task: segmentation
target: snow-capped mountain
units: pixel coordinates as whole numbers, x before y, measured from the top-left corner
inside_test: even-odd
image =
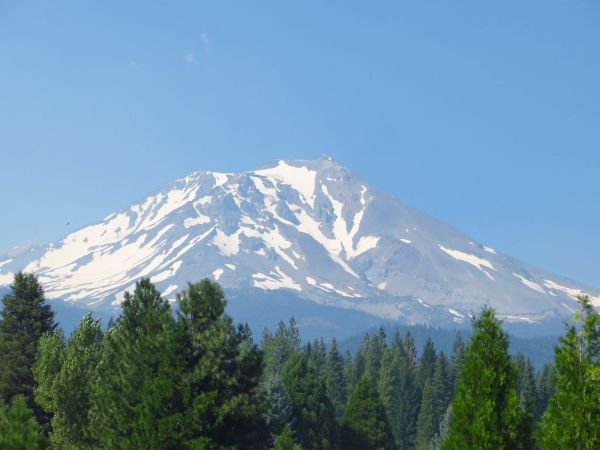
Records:
[[[600,305],[600,292],[548,273],[493,250],[448,225],[404,204],[399,200],[378,191],[361,178],[328,157],[314,161],[281,161],[263,169],[241,173],[195,172],[174,182],[140,202],[107,217],[99,223],[81,229],[50,245],[36,245],[0,255],[0,285],[9,285],[16,270],[32,271],[38,274],[49,298],[58,298],[90,308],[117,308],[126,293],[140,277],[150,277],[169,299],[189,282],[211,276],[229,290],[251,290],[255,293],[273,291],[322,304],[365,312],[373,316],[409,322],[462,322],[485,303],[493,306],[506,321],[529,323],[569,316],[576,305],[574,299],[581,292],[590,293],[596,305]]]

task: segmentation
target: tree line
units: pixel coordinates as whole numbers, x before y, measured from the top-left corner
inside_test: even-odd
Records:
[[[389,334],[383,329],[364,336],[358,351],[341,353],[334,338],[328,345],[322,339],[302,344],[296,321],[281,322],[275,331],[266,330],[256,343],[247,325],[235,325],[225,312],[226,302],[221,286],[207,279],[189,286],[178,294],[174,309],[147,278],[137,282],[134,291],[125,295],[120,316],[105,328],[88,313],[68,338],[57,325],[40,283],[33,274],[18,273],[6,297],[0,317],[0,449],[208,449],[349,450],[512,449],[600,449],[600,317],[586,296],[579,297],[579,308],[556,347],[554,362],[536,371],[528,357],[508,354],[509,339],[493,309],[485,308],[472,320],[473,334],[467,343],[458,334],[450,356],[438,350],[430,339],[418,353],[411,335],[396,330]]]

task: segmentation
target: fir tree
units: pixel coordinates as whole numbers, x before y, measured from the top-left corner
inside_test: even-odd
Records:
[[[541,449],[600,449],[600,314],[594,309],[588,296],[579,296],[580,307],[575,316],[575,323],[568,326],[565,334],[560,339],[555,351],[556,377],[556,391],[549,401],[547,409],[540,423],[538,441]]]
[[[387,347],[386,342],[386,334],[382,326],[380,328],[377,335],[369,338],[365,345],[365,369],[369,374],[374,383],[377,384],[383,351]]]
[[[343,358],[338,351],[335,337],[332,341],[331,347],[326,360],[324,369],[325,381],[328,395],[331,400],[336,411],[336,416],[341,416],[347,399],[346,382],[344,375],[344,362]]]
[[[8,408],[0,399],[0,448],[7,450],[35,450],[48,448],[48,443],[41,429],[32,412],[27,406],[25,397],[22,395],[16,395]]]
[[[180,416],[183,424],[181,435],[183,446],[190,448],[223,449],[254,449],[265,445],[269,437],[265,420],[266,402],[259,388],[259,383],[263,367],[262,352],[252,343],[248,326],[241,326],[237,329],[233,326],[231,318],[224,313],[226,304],[223,292],[218,284],[206,279],[197,284],[188,284],[188,289],[176,295],[179,305],[177,325],[177,350],[183,361],[183,370],[180,376],[180,388],[183,393]]]
[[[418,364],[417,375],[418,384],[422,388],[433,375],[435,369],[436,359],[436,351],[432,340],[428,337],[425,344]]]
[[[261,347],[264,354],[265,376],[279,376],[282,368],[291,355],[300,349],[300,338],[298,326],[293,316],[287,325],[282,321],[279,322],[277,331],[272,335],[266,328],[262,337]]]
[[[536,397],[536,391],[534,371],[531,360],[520,353],[518,353],[513,357],[516,373],[516,387],[519,400],[519,405],[533,415]]]
[[[536,420],[539,420],[547,408],[549,400],[555,393],[555,366],[550,363],[545,363],[541,370],[536,377],[536,391],[535,414]]]
[[[349,450],[391,450],[396,448],[392,431],[388,421],[384,406],[370,377],[368,371],[359,382],[350,396],[343,416],[342,441],[342,448]]]
[[[274,444],[273,450],[303,450],[300,446],[296,444],[293,438],[293,434],[290,427],[286,426],[282,432],[276,438]]]
[[[56,448],[79,448],[93,445],[94,441],[90,438],[88,416],[91,400],[91,387],[100,358],[102,343],[102,333],[99,321],[94,321],[89,313],[84,317],[65,345],[62,335],[57,332],[44,336],[40,340],[34,374],[38,385],[35,391],[35,399],[44,409],[52,414],[51,424],[52,428],[51,441]]]
[[[301,352],[297,352],[289,358],[282,371],[281,380],[292,406],[293,428],[298,443],[306,450],[325,450],[337,448],[338,438],[338,431],[335,419],[335,411],[327,395],[325,384],[321,379],[313,363]]]
[[[453,353],[450,364],[449,376],[452,394],[456,387],[465,357],[465,346],[464,342],[460,333],[457,333],[456,337],[453,344]]]
[[[465,353],[465,357],[454,399],[448,435],[443,444],[443,449],[528,449],[532,448],[530,424],[530,416],[520,408],[517,395],[515,373],[508,351],[508,335],[502,330],[500,322],[491,308],[484,308],[479,316],[473,320],[473,335]]]
[[[37,418],[43,422],[48,420],[46,414],[33,401],[33,390],[35,386],[32,369],[34,364],[39,340],[45,334],[55,329],[54,314],[45,299],[43,289],[35,275],[19,272],[15,276],[10,293],[4,296],[0,324],[0,398],[7,403],[16,395],[21,394],[25,396],[28,406],[33,409]]]
[[[173,331],[174,326],[170,308],[168,304],[147,278],[137,282],[133,294],[126,292],[122,307],[122,314],[105,336],[103,348],[96,379],[92,386],[92,404],[90,410],[90,428],[100,447],[116,449],[161,448],[171,448],[179,446],[182,419],[173,400],[176,396],[176,378],[181,366],[180,357],[174,347]]]
[[[426,383],[423,392],[420,411],[417,423],[416,449],[421,449],[428,450],[431,446],[432,441],[440,427],[440,422],[450,403],[450,399],[451,393],[447,359],[442,351],[436,359],[436,364],[433,376]]]

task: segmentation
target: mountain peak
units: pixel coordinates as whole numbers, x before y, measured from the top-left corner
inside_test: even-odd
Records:
[[[441,317],[456,322],[465,321],[469,314],[485,304],[495,307],[505,320],[527,323],[571,315],[576,294],[594,291],[569,280],[552,275],[494,251],[459,232],[454,228],[377,191],[332,158],[325,156],[316,160],[281,160],[257,170],[242,173],[194,172],[124,210],[111,214],[99,223],[73,232],[60,241],[25,252],[0,258],[0,285],[9,285],[16,271],[24,269],[38,274],[50,298],[58,298],[96,308],[117,306],[139,278],[150,277],[169,299],[189,282],[210,276],[228,289],[251,289],[258,292],[276,291],[318,303],[362,311],[375,316],[414,322],[428,322]],[[600,304],[599,295],[593,301]]]

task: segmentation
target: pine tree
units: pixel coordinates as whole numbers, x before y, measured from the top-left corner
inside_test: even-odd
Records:
[[[106,333],[96,379],[92,386],[90,417],[90,428],[100,447],[116,449],[161,448],[173,448],[179,446],[182,418],[173,399],[177,398],[177,375],[181,370],[181,358],[174,346],[174,322],[168,302],[161,298],[160,294],[147,278],[136,283],[134,294],[126,293],[122,306],[122,314],[111,329]]]
[[[342,422],[342,448],[349,450],[391,450],[396,448],[392,431],[388,421],[384,406],[370,377],[368,371],[361,379],[350,396],[344,414]]]
[[[289,358],[282,370],[281,381],[286,390],[287,395],[292,405],[293,427],[297,441],[306,450],[325,450],[337,448],[338,438],[338,431],[335,419],[335,411],[327,395],[325,385],[312,362],[301,352],[297,352]]]
[[[182,424],[181,436],[184,447],[214,449],[251,449],[263,447],[269,438],[265,417],[267,405],[259,384],[263,366],[262,353],[251,341],[251,335],[248,326],[233,327],[231,318],[225,314],[226,303],[223,292],[217,283],[205,279],[199,283],[189,284],[187,289],[177,295],[179,306],[177,321],[178,353],[183,360],[183,370],[181,374],[180,387],[183,393],[180,417]]]
[[[78,327],[65,344],[61,333],[57,332],[43,336],[39,341],[38,356],[34,369],[35,378],[38,384],[35,390],[35,399],[44,409],[52,414],[51,424],[52,428],[51,441],[56,448],[79,448],[93,445],[94,441],[90,437],[88,416],[91,400],[91,387],[100,358],[102,345],[102,333],[99,321],[94,321],[90,314],[83,317]]]
[[[44,334],[55,330],[54,314],[45,299],[43,289],[35,275],[19,272],[15,276],[10,293],[4,296],[0,324],[0,398],[7,403],[16,395],[21,394],[25,396],[28,406],[33,409],[37,419],[45,423],[48,419],[46,415],[33,401],[33,390],[35,386],[32,369],[34,364],[39,340]]]
[[[22,395],[17,395],[13,399],[9,408],[0,399],[0,448],[7,450],[35,450],[48,448],[48,443],[41,429],[32,412],[27,406],[25,397]]]
[[[465,359],[454,398],[449,433],[443,444],[443,449],[498,449],[502,448],[519,449],[532,449],[530,416],[519,405],[516,388],[516,375],[508,352],[509,340],[493,310],[485,307],[479,316],[473,320],[473,335],[465,353]]]
[[[342,413],[347,400],[346,381],[344,375],[344,360],[338,351],[335,337],[332,341],[331,347],[326,360],[324,369],[325,381],[328,395],[331,400],[336,411],[336,415],[339,417]]]
[[[575,323],[568,326],[555,349],[556,379],[556,393],[549,399],[548,407],[539,425],[538,442],[542,450],[549,449],[566,448],[574,450],[600,448],[600,314],[594,309],[588,296],[579,296],[580,307],[575,316]]]

